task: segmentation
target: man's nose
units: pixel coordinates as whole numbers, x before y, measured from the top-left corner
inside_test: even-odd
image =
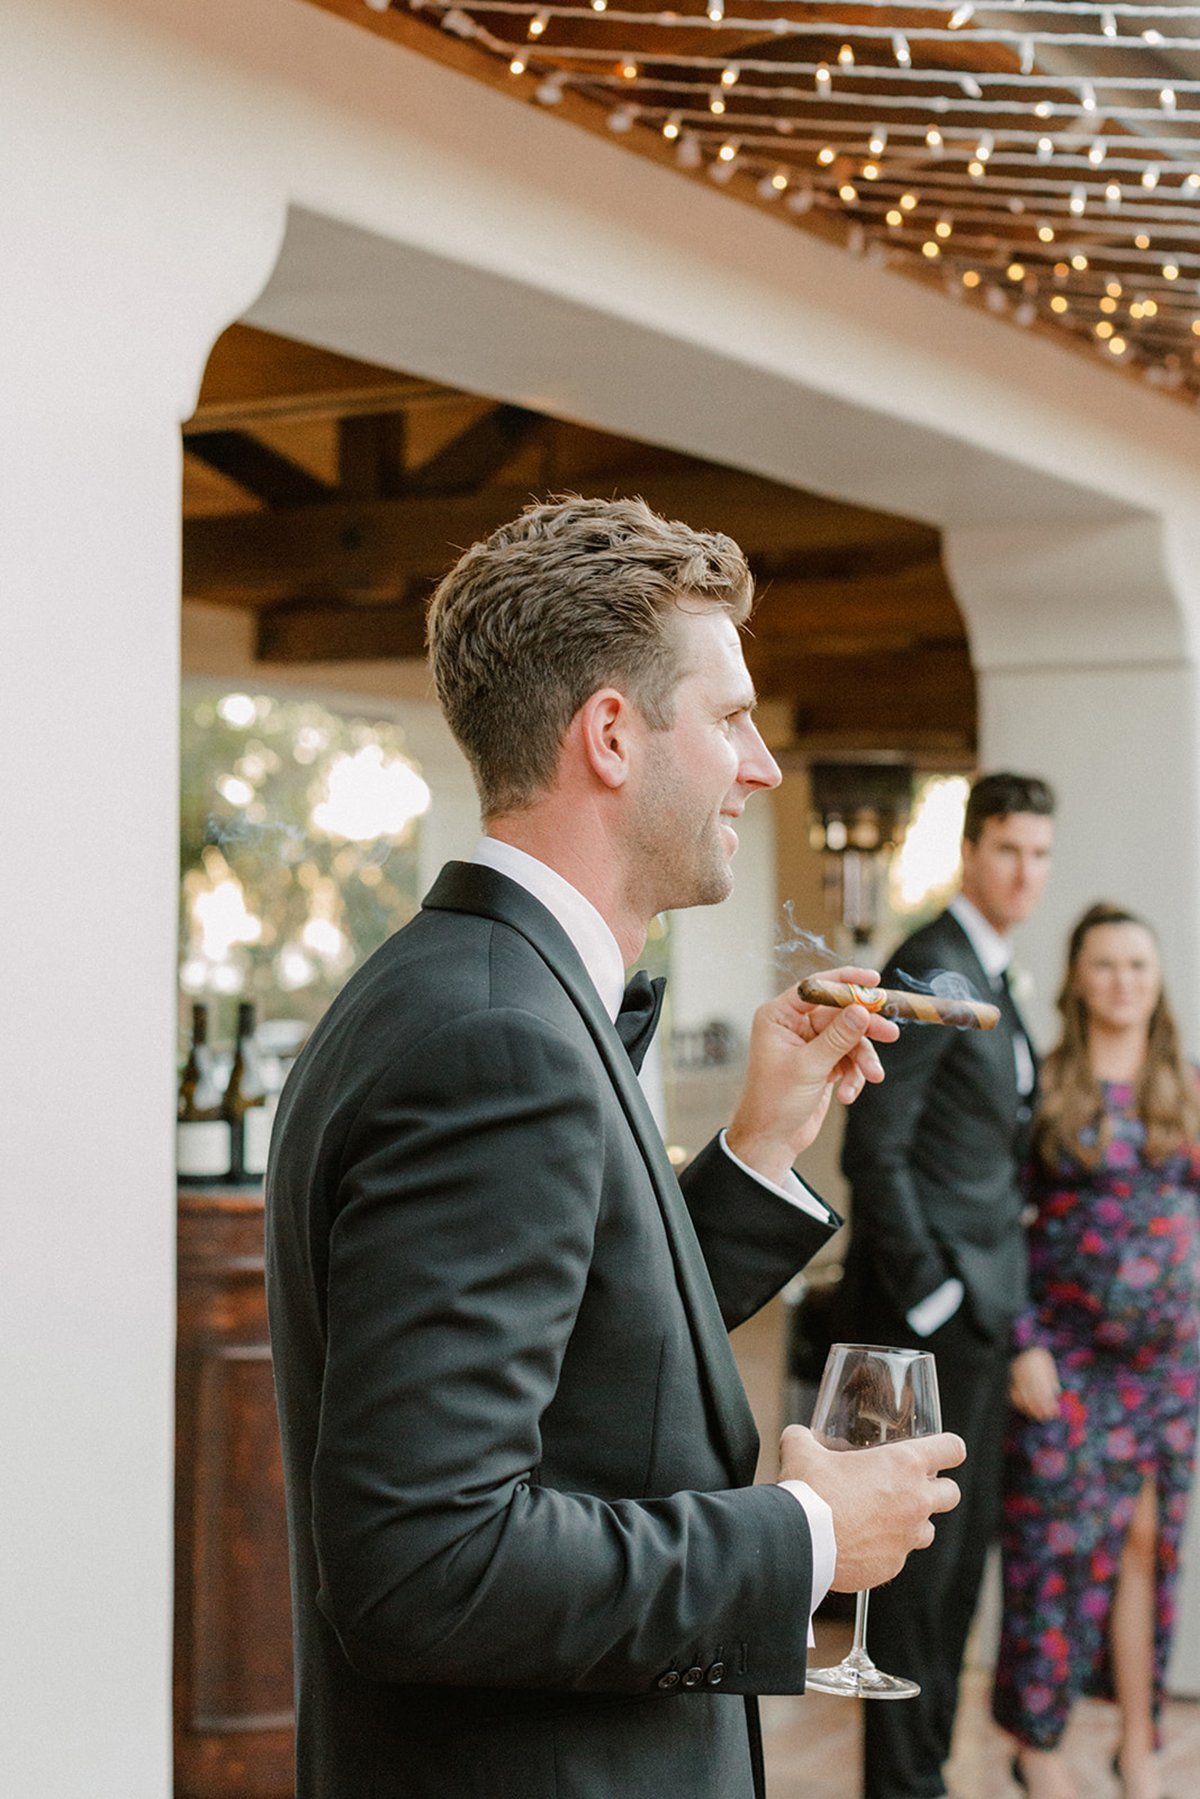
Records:
[[[757,728],[751,723],[749,727],[751,742],[747,745],[739,771],[740,785],[756,789],[773,789],[781,783],[782,773]]]

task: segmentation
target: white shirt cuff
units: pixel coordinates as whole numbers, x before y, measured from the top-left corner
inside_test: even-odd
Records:
[[[789,1170],[783,1185],[779,1185],[763,1176],[740,1158],[728,1147],[725,1129],[719,1133],[719,1142],[724,1153],[745,1173],[782,1199],[827,1224],[833,1222],[833,1214],[827,1204],[801,1181],[794,1171]]]
[[[836,1541],[831,1507],[807,1482],[786,1479],[779,1484],[793,1495],[805,1511],[809,1523],[812,1557],[812,1585],[807,1639],[809,1648],[815,1644],[812,1616],[830,1589],[836,1566]]]
[[[959,1310],[964,1298],[964,1284],[956,1277],[950,1277],[906,1314],[906,1321],[917,1336],[925,1338],[946,1323]]]

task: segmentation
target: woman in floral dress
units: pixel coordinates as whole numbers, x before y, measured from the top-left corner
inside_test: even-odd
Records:
[[[1145,922],[1117,906],[1095,906],[1072,933],[1060,1007],[1064,1033],[1045,1065],[1031,1189],[1030,1308],[1017,1320],[1003,1530],[1004,1614],[993,1704],[995,1719],[1017,1739],[1013,1775],[1034,1799],[1081,1799],[1058,1745],[1074,1699],[1084,1694],[1116,1699],[1122,1732],[1114,1764],[1127,1799],[1160,1799],[1156,1730],[1173,1621],[1175,1578],[1193,1465],[1198,1392],[1197,1272],[1200,1110],[1194,1074],[1181,1060],[1176,1027],[1163,993],[1157,942]]]

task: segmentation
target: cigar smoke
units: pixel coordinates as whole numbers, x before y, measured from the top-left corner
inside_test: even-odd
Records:
[[[783,921],[777,928],[777,937],[774,952],[775,964],[791,979],[800,979],[805,975],[837,967],[844,959],[832,950],[824,938],[802,928],[795,919],[794,902],[789,899],[783,903]]]

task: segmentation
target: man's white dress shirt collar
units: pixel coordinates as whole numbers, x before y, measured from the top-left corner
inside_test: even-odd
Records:
[[[559,923],[575,947],[610,1018],[615,1020],[620,1009],[625,983],[622,955],[612,930],[594,905],[575,887],[545,863],[507,842],[486,836],[477,845],[471,861],[487,866],[517,882],[541,902]]]
[[[964,894],[960,893],[950,901],[948,908],[966,934],[989,980],[995,982],[1007,969],[1011,961],[1012,949],[1009,940],[994,927]]]

